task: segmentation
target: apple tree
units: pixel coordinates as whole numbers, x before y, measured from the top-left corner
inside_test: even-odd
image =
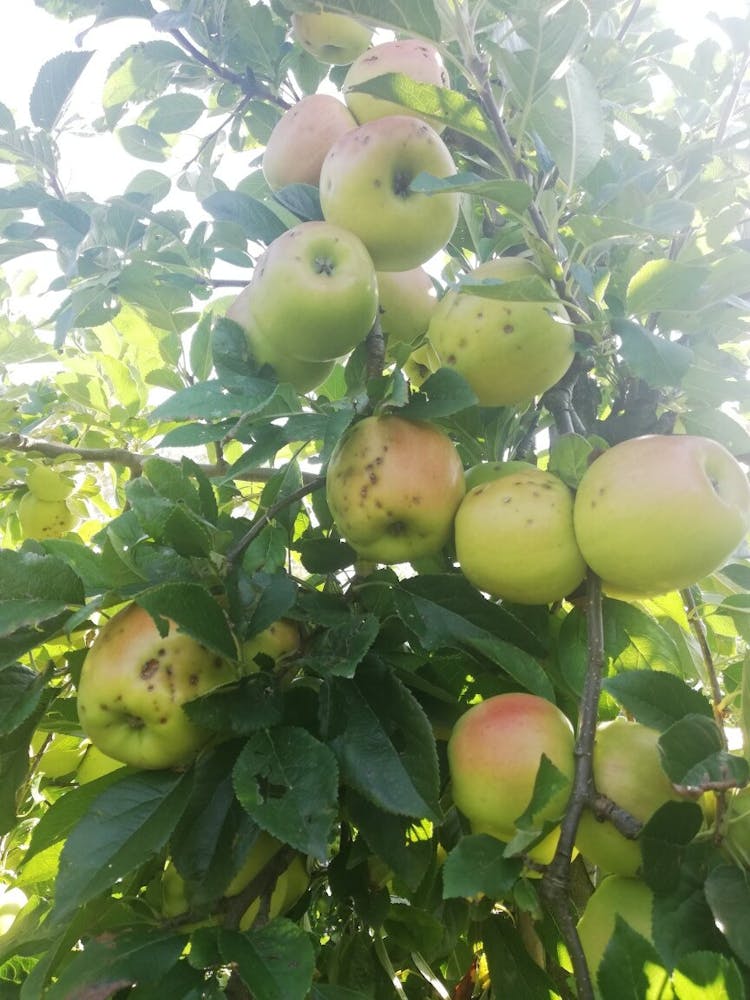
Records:
[[[686,41],[651,0],[38,0],[52,24],[72,23],[77,41],[40,66],[27,108],[0,103],[0,951],[0,994],[21,1000],[113,997],[266,1000],[744,998],[750,989],[750,679],[748,349],[749,319],[748,20],[710,15],[700,41]],[[76,182],[76,159],[96,163],[104,195]]]

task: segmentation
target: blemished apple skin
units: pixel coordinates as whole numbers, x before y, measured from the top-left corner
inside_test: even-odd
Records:
[[[323,163],[320,178],[320,201],[325,220],[356,233],[366,246],[378,271],[403,271],[422,265],[447,244],[457,224],[460,200],[455,191],[430,195],[408,192],[409,185],[419,173],[426,172],[442,179],[456,174],[456,167],[445,143],[430,125],[405,115],[394,115],[368,122],[345,134],[331,147]]]
[[[330,12],[299,12],[292,15],[292,36],[307,51],[322,62],[334,65],[348,65],[368,48],[373,32],[364,25],[347,15]]]
[[[567,485],[551,473],[535,468],[528,468],[482,483],[469,490],[461,503],[455,518],[455,542],[457,558],[463,573],[473,585],[497,598],[522,604],[545,604],[560,600],[576,589],[585,577],[586,567],[577,545],[573,529],[573,496]]]
[[[597,792],[609,798],[640,822],[645,823],[658,808],[668,801],[680,799],[662,768],[658,747],[659,732],[642,724],[620,717],[598,725],[593,754],[593,777]],[[590,810],[584,810],[579,823],[575,843],[582,856],[605,872],[632,877],[638,875],[642,862],[641,847],[637,840],[627,839],[611,822],[598,820]]]
[[[514,405],[529,401],[555,384],[567,371],[574,359],[574,331],[562,306],[554,302],[492,299],[475,294],[467,287],[462,291],[451,289],[442,298],[431,319],[428,336],[443,366],[455,369],[468,381],[482,406]],[[471,278],[482,279],[494,278],[510,282],[532,277],[541,277],[541,272],[528,260],[516,258],[499,258],[480,265],[471,272]]]
[[[412,344],[425,334],[438,301],[432,280],[427,272],[422,267],[401,271],[377,272],[378,298],[378,311],[382,330],[390,348],[396,343]]]
[[[392,73],[404,74],[417,82],[445,87],[450,85],[449,77],[439,53],[432,45],[420,39],[402,39],[379,44],[364,52],[352,63],[343,82],[342,89],[347,105],[356,119],[360,124],[390,115],[404,114],[419,118],[419,114],[396,103],[352,90],[358,85],[381,75]]]
[[[25,538],[40,540],[61,538],[75,526],[76,519],[64,500],[56,501],[47,501],[39,499],[33,492],[25,493],[19,503],[18,514],[22,533]]]
[[[508,460],[492,462],[480,462],[466,470],[465,476],[466,480],[467,492],[478,485],[496,480],[510,474],[522,471],[535,470],[537,467],[531,463],[521,460]]]
[[[358,124],[345,104],[330,94],[313,94],[304,97],[285,112],[274,127],[265,148],[262,164],[263,173],[270,188],[275,191],[295,182],[318,186],[322,163],[329,149],[338,138]]]
[[[592,978],[596,984],[596,976],[607,946],[615,930],[616,917],[620,916],[634,930],[648,941],[653,942],[652,931],[653,893],[646,883],[639,879],[610,874],[600,883],[589,898],[577,925],[577,930]]]
[[[544,698],[527,693],[520,692],[497,695],[471,706],[458,720],[449,739],[447,749],[454,804],[469,820],[473,833],[486,833],[506,842],[516,834],[515,821],[524,813],[532,798],[535,780],[543,754],[572,782],[574,771],[574,734],[572,724],[556,705]],[[558,792],[536,818],[539,822],[559,820],[564,812],[571,791],[568,787]]]
[[[596,458],[583,475],[577,491],[574,514],[575,531],[582,554],[595,573],[614,590],[636,596],[654,596],[693,585],[722,566],[744,538],[750,526],[750,487],[744,470],[727,449],[712,439],[688,435],[650,435],[619,442]]]
[[[194,724],[182,709],[183,704],[237,677],[236,668],[183,632],[171,621],[168,634],[162,637],[148,612],[132,603],[113,617],[99,632],[84,661],[78,687],[78,710],[80,723],[89,740],[109,757],[138,768],[148,769],[169,768],[189,763],[212,735]]]
[[[449,541],[454,515],[465,489],[462,463],[454,445],[448,436],[433,425],[390,415],[368,417],[353,425],[336,445],[329,464],[326,479],[327,501],[337,529],[363,559],[389,564],[405,562],[438,552]]]

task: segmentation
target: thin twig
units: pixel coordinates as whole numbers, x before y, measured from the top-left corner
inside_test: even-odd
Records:
[[[627,33],[638,12],[641,4],[641,0],[634,0],[629,11],[624,20],[616,37],[617,41],[622,41]]]
[[[691,629],[699,645],[711,690],[713,711],[715,720],[720,730],[725,750],[727,746],[726,735],[724,731],[721,707],[723,697],[712,653],[709,644],[705,624],[701,616],[691,588],[686,588],[680,592]]]

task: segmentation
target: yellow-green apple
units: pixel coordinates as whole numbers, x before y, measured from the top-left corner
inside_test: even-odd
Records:
[[[367,336],[377,316],[377,280],[372,260],[360,239],[350,231],[329,222],[312,221],[302,223],[285,232],[272,242],[257,264],[248,291],[249,306],[260,335],[274,352],[282,356],[288,354],[299,360],[317,362],[329,361],[346,355]]]
[[[512,473],[536,469],[537,467],[531,463],[520,460],[505,460],[507,461],[480,462],[466,470],[465,476],[467,492],[477,486],[503,477]]]
[[[363,123],[387,116],[403,114],[421,118],[420,114],[394,102],[356,91],[357,86],[379,76],[394,73],[404,74],[416,82],[449,88],[450,82],[440,53],[430,43],[417,39],[403,39],[379,44],[362,53],[352,64],[347,72],[342,88],[347,105],[359,123]]]
[[[182,631],[170,620],[168,635],[161,636],[151,615],[136,604],[131,604],[116,614],[98,633],[84,660],[78,687],[78,713],[82,728],[92,743],[108,756],[138,768],[151,769],[175,767],[189,763],[210,738],[210,733],[193,723],[183,709],[183,704],[237,677],[236,668]]]
[[[402,366],[403,371],[413,385],[419,387],[432,374],[440,367],[439,360],[428,341],[413,350]]]
[[[397,343],[412,344],[425,335],[433,312],[437,304],[437,298],[434,285],[428,273],[422,267],[401,271],[382,271],[377,273],[378,297],[378,309],[382,332],[391,348]]]
[[[648,435],[618,443],[595,459],[584,474],[577,490],[574,515],[576,535],[583,557],[610,589],[632,595],[650,596],[688,587],[718,569],[742,542],[750,526],[750,488],[745,471],[731,453],[713,439],[687,435]]]
[[[292,35],[295,41],[316,58],[322,62],[334,65],[346,65],[350,63],[366,50],[373,34],[369,28],[347,15],[322,11],[320,12],[300,12],[292,14]]]
[[[76,519],[64,500],[56,501],[47,501],[39,499],[35,494],[29,491],[22,496],[18,508],[18,515],[22,532],[25,538],[40,540],[60,538],[73,528]]]
[[[467,492],[456,514],[455,523],[456,554],[462,572],[473,585],[495,597],[523,604],[545,604],[563,599],[579,585],[585,577],[586,567],[576,543],[573,527],[573,496],[568,486],[550,472],[531,467],[479,484]]]
[[[298,901],[307,889],[309,884],[309,876],[302,860],[299,856],[295,856],[286,869],[280,873],[272,891],[269,903],[269,920],[285,913]],[[240,931],[249,930],[254,924],[257,919],[260,909],[260,899],[254,899],[241,918],[239,926]]]
[[[275,191],[293,183],[302,183],[318,186],[322,162],[329,149],[338,138],[358,124],[346,106],[335,96],[328,94],[313,94],[304,97],[285,112],[272,130],[265,148],[262,163],[263,173],[270,188]]]
[[[299,627],[296,622],[289,619],[280,619],[246,641],[242,645],[242,660],[244,673],[255,673],[259,668],[255,658],[262,654],[275,662],[297,651],[301,645],[301,637]]]
[[[326,488],[328,504],[337,529],[363,559],[384,563],[400,563],[438,552],[449,541],[454,515],[465,489],[462,463],[454,445],[448,436],[435,426],[425,422],[409,420],[393,415],[367,417],[350,427],[334,449],[327,471]]]
[[[17,914],[21,911],[28,901],[26,894],[19,887],[9,887],[0,883],[0,936],[6,934],[10,929],[16,918]]]
[[[351,230],[363,241],[379,271],[400,271],[414,268],[424,263],[445,246],[454,231],[458,218],[460,196],[454,192],[443,192],[431,195],[409,191],[410,184],[419,173],[426,172],[439,178],[451,177],[457,171],[448,148],[432,127],[412,117],[395,115],[372,121],[347,132],[331,147],[323,163],[320,179],[321,208],[327,221]]]
[[[658,808],[668,801],[680,799],[662,767],[658,744],[659,732],[642,724],[620,717],[597,726],[593,757],[593,777],[596,791],[606,797],[644,824]],[[576,847],[586,859],[606,872],[632,877],[638,874],[642,861],[641,847],[637,840],[628,839],[608,820],[599,821],[591,811],[585,810],[580,820],[576,837]]]
[[[120,769],[124,766],[122,762],[106,755],[94,745],[90,743],[77,769],[76,776],[79,785],[85,784],[114,771]]]
[[[42,464],[36,464],[28,472],[26,480],[29,491],[40,500],[50,502],[58,502],[66,500],[74,490],[74,484],[72,480],[52,467]]]
[[[577,930],[592,979],[594,983],[606,948],[614,932],[616,919],[619,915],[633,930],[653,944],[652,927],[653,893],[646,883],[639,879],[610,874],[599,884],[589,898],[577,925]]]
[[[574,357],[574,338],[573,329],[561,304],[553,301],[533,300],[501,300],[481,296],[466,285],[463,290],[451,289],[442,298],[431,319],[428,336],[443,366],[453,368],[463,376],[474,390],[481,406],[514,405],[528,401],[547,390],[565,374]],[[498,258],[481,264],[471,272],[472,279],[500,279],[503,283],[543,277],[532,262],[522,258]]]
[[[544,754],[567,779],[567,784],[553,795],[535,818],[535,822],[556,821],[562,817],[569,797],[574,770],[574,732],[570,721],[555,704],[542,697],[522,692],[497,695],[471,706],[458,720],[449,739],[447,750],[454,803],[469,821],[473,832],[489,834],[503,841],[510,841],[517,832],[516,821],[526,810],[532,799],[537,774]],[[549,847],[553,853],[558,835],[554,832]]]

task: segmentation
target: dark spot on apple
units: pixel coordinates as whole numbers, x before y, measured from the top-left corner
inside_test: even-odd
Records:
[[[374,485],[375,484],[377,483],[378,479],[374,471],[371,471],[368,476],[370,483]]]
[[[363,500],[366,499],[368,492],[369,488],[367,485],[363,485],[360,489],[360,496]]]
[[[107,704],[101,703],[100,703],[99,707],[101,711],[105,712],[109,711],[109,707]]]
[[[376,188],[380,188],[382,186],[382,182],[380,179],[376,178],[373,182],[373,186]]]
[[[446,358],[447,363],[452,365],[456,365],[457,358],[455,354],[451,353]]]
[[[459,341],[458,347],[462,348],[466,348],[468,346],[468,342],[466,338],[462,337]]]
[[[382,509],[383,504],[382,503],[380,500],[376,500],[375,503],[375,507],[378,509]]]
[[[535,497],[539,497],[540,495],[540,494],[538,490],[532,490],[532,495]]]
[[[199,675],[194,673],[189,675],[188,679],[188,683],[192,686],[196,686],[199,681]]]
[[[214,668],[218,669],[222,667],[223,666],[223,662],[221,658],[217,656],[214,659],[213,664]]]
[[[142,718],[132,715],[127,715],[127,722],[128,726],[132,729],[141,729],[145,727],[145,723]]]
[[[474,494],[477,496],[483,493],[484,491],[484,486],[480,486],[474,489]]]
[[[124,699],[123,698],[122,694],[118,694],[115,700],[116,702],[120,702]]]
[[[387,530],[390,535],[397,536],[403,535],[406,532],[407,528],[406,524],[399,519],[388,524]]]
[[[606,488],[604,487],[600,487],[598,492],[599,494],[599,496],[601,496],[605,495],[606,491]]]
[[[481,310],[477,312],[476,317],[479,320],[483,319],[484,315],[483,310],[482,312]]]
[[[166,724],[168,721],[167,717],[163,716],[159,719],[160,724]]]
[[[159,663],[157,659],[153,658],[147,661],[141,668],[140,675],[142,679],[146,680],[153,676],[154,673],[158,671],[159,667]]]
[[[158,650],[157,655],[158,657],[162,657],[166,655],[166,649],[163,647]]]
[[[505,334],[510,334],[514,332],[514,327],[512,324],[508,323],[504,325],[503,330]]]
[[[147,690],[149,691],[153,691],[155,687],[155,685],[154,684],[151,684],[147,685]]]

